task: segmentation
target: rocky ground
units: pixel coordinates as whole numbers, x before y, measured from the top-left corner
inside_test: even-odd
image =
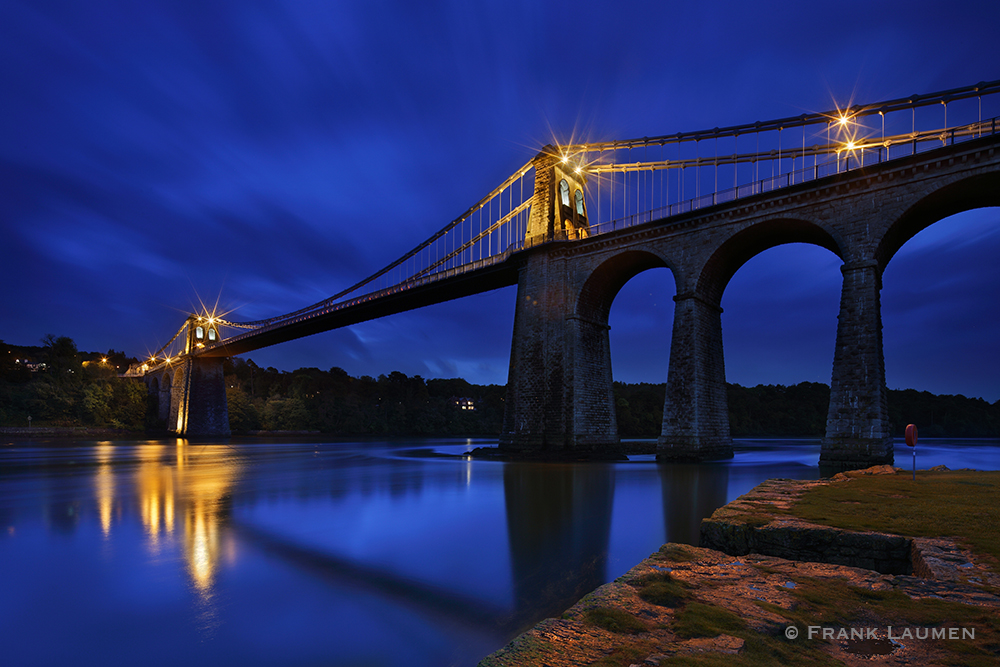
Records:
[[[668,544],[621,577],[589,594],[557,619],[547,619],[480,663],[480,667],[519,666],[718,664],[842,664],[847,665],[1000,664],[1000,579],[988,560],[970,552],[964,545],[949,538],[915,539],[872,533],[857,533],[807,524],[785,514],[811,485],[843,483],[863,474],[896,474],[887,466],[814,482],[771,480],[718,511],[703,524],[703,539],[717,548]],[[905,572],[893,572],[889,550],[910,553],[914,565]],[[853,560],[879,564],[886,573],[844,562]],[[866,549],[866,544],[886,553],[874,557]],[[777,555],[760,554],[757,548],[781,552]],[[798,550],[807,554],[810,560],[795,557]],[[810,554],[825,552],[827,562]]]

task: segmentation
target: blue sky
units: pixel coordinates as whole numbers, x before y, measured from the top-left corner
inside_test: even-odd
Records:
[[[938,2],[734,3],[204,1],[64,2],[6,0],[0,7],[0,273],[0,338],[12,344],[34,345],[47,333],[72,336],[83,350],[121,349],[139,356],[167,341],[199,298],[233,310],[232,319],[266,318],[321,300],[401,255],[469,207],[553,138],[613,139],[673,133],[826,110],[838,104],[889,99],[1000,78],[995,38],[1000,6],[989,2]],[[882,297],[887,385],[1000,399],[997,297],[1000,292],[1000,210],[987,208],[935,224],[908,243],[886,269]],[[795,245],[768,250],[739,270],[723,297],[727,378],[744,385],[830,380],[840,287],[839,261],[824,249]],[[392,372],[504,384],[507,376],[515,292],[506,289],[276,346],[247,355],[259,364],[284,369],[339,366],[356,375]],[[641,274],[626,286],[611,309],[613,364],[616,380],[664,382],[673,302],[668,271]]]

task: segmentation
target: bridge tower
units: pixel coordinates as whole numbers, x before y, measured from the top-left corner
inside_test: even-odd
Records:
[[[518,275],[518,288],[508,385],[500,449],[510,452],[538,454],[543,456],[602,457],[616,454],[620,446],[613,402],[609,331],[607,324],[579,314],[571,292],[573,265],[566,253],[572,241],[589,237],[585,191],[586,179],[569,156],[561,156],[549,146],[535,158],[535,193],[525,238],[526,253]]]
[[[547,145],[534,159],[535,179],[534,203],[531,209],[524,245],[529,246],[553,240],[577,240],[589,237],[589,227],[586,210],[586,176],[569,155],[559,155],[556,148]]]
[[[190,315],[187,325],[187,336],[184,353],[176,362],[171,389],[170,409],[167,422],[168,429],[184,436],[213,436],[226,437],[230,435],[226,389],[223,374],[223,357],[208,358],[191,355],[208,342],[213,342],[219,339],[218,327],[213,319]]]

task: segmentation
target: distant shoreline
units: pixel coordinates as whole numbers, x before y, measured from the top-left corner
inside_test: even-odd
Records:
[[[36,427],[0,427],[0,435],[24,437],[92,437],[99,436],[122,437],[141,437],[146,434],[140,432],[109,428],[83,427],[64,427],[38,426]]]

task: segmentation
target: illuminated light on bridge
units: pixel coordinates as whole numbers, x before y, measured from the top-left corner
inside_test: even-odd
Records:
[[[613,448],[618,441],[614,412],[603,394],[610,392],[610,358],[606,340],[607,312],[619,286],[640,270],[667,265],[678,284],[660,451],[665,456],[703,458],[732,452],[727,423],[720,321],[717,313],[728,278],[749,258],[778,243],[805,242],[824,246],[844,260],[844,282],[825,448],[843,447],[876,462],[890,460],[878,299],[882,270],[901,244],[943,212],[998,204],[995,183],[1000,107],[983,118],[983,102],[997,106],[1000,81],[888,101],[735,126],[636,139],[546,146],[493,190],[402,257],[323,301],[268,319],[237,323],[207,308],[189,318],[147,364],[128,373],[145,377],[161,398],[161,416],[188,434],[229,434],[220,359],[304,336],[508,285],[519,285],[502,447]],[[849,204],[861,192],[867,193],[863,211]],[[530,406],[552,405],[553,414],[536,414]],[[948,201],[945,205],[924,199],[935,191]],[[202,403],[202,413],[192,418],[188,410]],[[864,349],[864,359],[851,357],[853,348]],[[855,374],[853,364],[876,372]]]

